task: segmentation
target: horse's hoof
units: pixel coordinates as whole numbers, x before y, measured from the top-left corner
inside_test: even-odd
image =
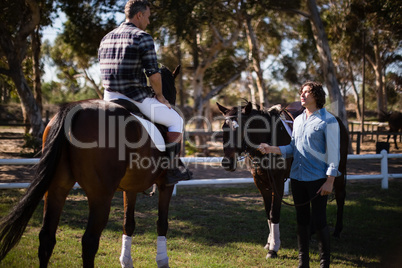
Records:
[[[269,250],[269,245],[271,244],[267,243],[264,247],[265,250]]]
[[[269,250],[268,255],[267,253],[266,259],[275,258],[277,258],[278,257],[277,252],[276,252],[273,250]]]
[[[132,257],[130,257],[122,256],[124,257],[120,257],[120,261],[121,265],[122,268],[133,268],[133,262],[131,258]]]
[[[155,261],[157,262],[157,264],[158,268],[169,268],[169,258],[165,258],[165,259]]]

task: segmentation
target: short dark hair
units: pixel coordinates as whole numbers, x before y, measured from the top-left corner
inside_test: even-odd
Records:
[[[323,89],[322,84],[317,82],[311,81],[307,81],[301,86],[299,90],[299,94],[301,94],[305,86],[309,86],[310,88],[310,90],[313,96],[316,101],[316,105],[318,109],[322,109],[325,104],[326,100],[325,98],[326,94],[324,90]]]
[[[126,3],[125,8],[125,15],[127,19],[131,19],[132,18],[139,12],[145,12],[150,5],[150,3],[146,0],[130,0]]]

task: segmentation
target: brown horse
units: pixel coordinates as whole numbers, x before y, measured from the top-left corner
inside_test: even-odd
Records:
[[[69,192],[77,182],[86,194],[89,205],[89,216],[85,233],[82,238],[82,258],[84,267],[93,267],[101,234],[107,223],[112,199],[116,191],[124,191],[123,251],[120,259],[122,267],[133,267],[130,251],[131,240],[135,227],[134,214],[137,194],[142,192],[156,184],[159,190],[157,232],[158,236],[158,247],[156,260],[159,267],[168,267],[168,258],[166,250],[166,236],[168,228],[168,212],[173,186],[165,187],[165,171],[161,168],[162,159],[166,159],[164,151],[157,148],[140,122],[120,105],[102,100],[88,100],[69,104],[61,108],[45,130],[43,152],[33,181],[25,195],[8,216],[2,219],[0,227],[0,261],[18,243],[39,201],[44,197],[44,208],[43,223],[39,236],[40,244],[38,253],[41,267],[47,266],[56,242],[55,235],[62,209]],[[162,87],[165,96],[173,105],[177,96],[174,81],[179,71],[179,67],[172,73],[166,68],[162,68]],[[142,166],[140,160],[148,160],[146,167]]]
[[[247,102],[246,106],[240,107],[226,108],[217,103],[219,109],[225,117],[225,121],[222,127],[223,133],[223,142],[224,156],[222,162],[222,166],[229,171],[235,171],[237,166],[237,159],[242,153],[246,153],[247,159],[247,165],[253,176],[255,184],[263,197],[266,215],[268,220],[268,226],[270,231],[265,248],[268,249],[267,258],[276,258],[280,243],[280,234],[279,230],[280,212],[283,195],[284,185],[285,179],[289,177],[291,163],[291,159],[283,159],[282,157],[273,155],[262,155],[257,149],[258,145],[262,143],[266,143],[277,146],[290,144],[291,138],[291,134],[286,130],[285,121],[292,120],[303,111],[300,105],[292,104],[292,111],[284,111],[273,108],[269,110],[252,109],[252,102]],[[337,203],[337,219],[334,234],[338,238],[343,228],[343,211],[346,192],[345,190],[346,182],[345,178],[348,142],[349,138],[346,129],[338,118],[341,135],[341,147],[340,151],[341,157],[339,168],[342,175],[336,178],[334,183],[335,195]]]

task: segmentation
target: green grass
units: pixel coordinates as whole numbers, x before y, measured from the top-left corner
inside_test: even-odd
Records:
[[[262,200],[256,188],[252,185],[238,187],[179,187],[177,196],[172,198],[169,221],[168,244],[168,252],[171,267],[297,267],[297,247],[294,208],[283,205],[281,216],[281,229],[282,247],[279,252],[279,259],[265,260],[266,251],[262,248],[265,244],[268,232]],[[340,239],[332,238],[332,267],[402,267],[399,256],[402,248],[402,194],[402,180],[394,180],[390,182],[388,190],[382,190],[378,181],[367,183],[348,183],[348,194],[345,211],[344,230]],[[81,190],[73,190],[66,203],[57,234],[57,243],[50,261],[50,267],[82,267],[80,241],[85,228],[88,211],[86,199]],[[140,195],[137,202],[136,228],[132,251],[135,267],[155,267],[156,243],[157,198]],[[101,237],[100,247],[96,257],[96,267],[121,267],[118,260],[121,248],[122,222],[123,216],[122,193],[116,193],[112,206],[109,222]],[[43,203],[35,212],[21,241],[6,257],[0,264],[0,267],[38,267],[37,250]],[[20,190],[0,190],[0,213],[3,217],[11,207],[20,198],[24,191]],[[311,244],[311,267],[319,266],[317,243],[313,240]],[[336,204],[333,200],[328,206],[328,220],[331,227],[335,225]]]

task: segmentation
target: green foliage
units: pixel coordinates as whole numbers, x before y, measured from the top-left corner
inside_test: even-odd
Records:
[[[25,156],[33,157],[38,154],[41,150],[42,146],[42,142],[41,139],[38,138],[29,133],[25,133],[23,138],[24,140],[23,149],[26,149],[20,153]]]
[[[185,153],[187,156],[192,155],[193,155],[198,152],[198,150],[196,146],[194,146],[194,143],[187,141],[185,141]]]
[[[43,84],[42,89],[43,98],[47,103],[58,104],[77,101],[87,99],[92,99],[97,98],[97,96],[93,89],[89,87],[80,88],[79,90],[73,91],[64,88],[63,84],[59,82],[51,81],[52,82],[47,82]]]

